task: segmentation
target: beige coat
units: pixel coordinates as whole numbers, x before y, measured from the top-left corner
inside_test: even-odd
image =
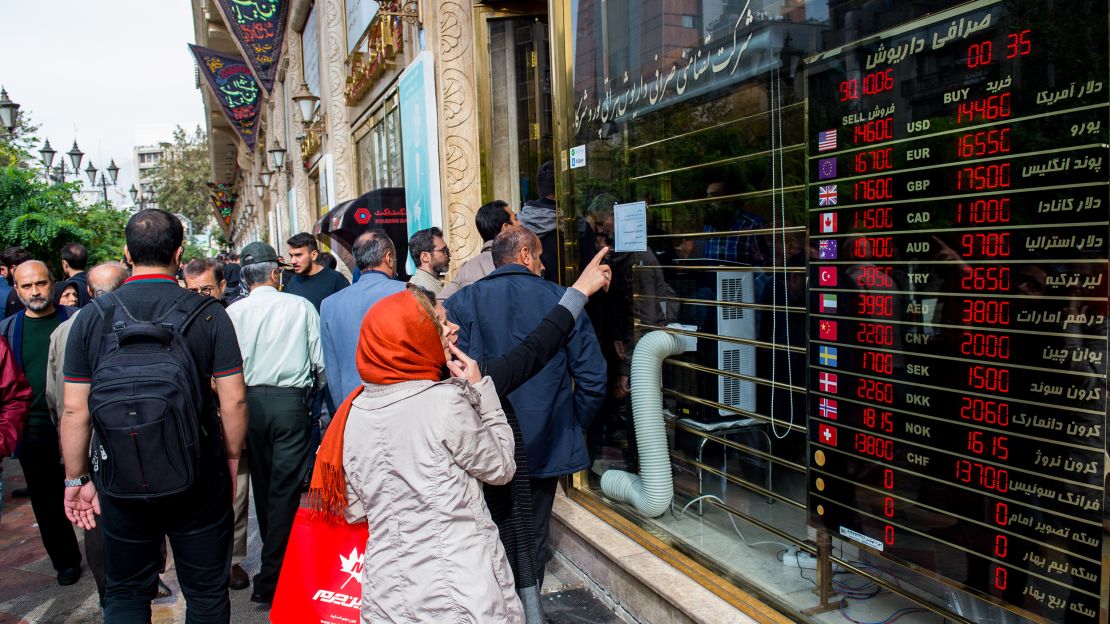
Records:
[[[453,280],[446,284],[437,296],[440,301],[445,300],[459,290],[479,280],[495,270],[494,262],[492,258],[492,241],[487,241],[483,246],[480,254],[464,263],[457,272]]]
[[[47,365],[46,384],[45,394],[51,417],[55,426],[59,425],[61,416],[64,410],[64,356],[72,324],[81,310],[77,310],[51,333]]]
[[[382,624],[391,622],[451,624],[524,622],[523,609],[515,592],[513,575],[484,499],[482,483],[507,484],[515,474],[514,439],[491,380],[487,377],[474,386],[457,379],[442,382],[414,381],[385,386],[366,384],[363,393],[354,401],[344,433],[344,468],[348,485],[348,522],[365,516],[370,532],[363,564],[362,623]]]

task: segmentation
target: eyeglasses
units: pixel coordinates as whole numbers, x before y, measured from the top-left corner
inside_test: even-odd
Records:
[[[445,246],[445,247],[439,248],[435,248],[431,251],[438,253],[441,253],[447,256],[451,255],[449,248]]]
[[[216,288],[212,286],[206,286],[199,288],[188,288],[189,291],[206,296],[211,296],[215,292]]]

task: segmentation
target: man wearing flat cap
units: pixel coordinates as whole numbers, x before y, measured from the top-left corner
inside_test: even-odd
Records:
[[[271,245],[256,241],[247,245],[240,255],[241,279],[250,292],[247,297],[230,305],[227,311],[234,325],[241,352],[251,418],[247,435],[247,446],[251,455],[250,470],[260,531],[263,542],[260,572],[254,578],[252,601],[267,604],[272,601],[294,518],[299,503],[301,483],[308,469],[311,424],[307,395],[313,387],[320,389],[325,384],[319,315],[311,302],[305,298],[277,291],[282,264]]]

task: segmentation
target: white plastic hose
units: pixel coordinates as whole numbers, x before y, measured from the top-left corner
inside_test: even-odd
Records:
[[[610,498],[631,504],[647,517],[659,517],[669,508],[673,497],[673,478],[662,405],[662,362],[666,357],[684,352],[684,347],[678,336],[662,331],[655,331],[645,335],[638,343],[632,356],[630,382],[635,433],[639,456],[640,475],[617,470],[606,471],[601,478],[601,491]]]

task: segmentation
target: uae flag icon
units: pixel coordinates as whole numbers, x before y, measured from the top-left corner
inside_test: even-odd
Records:
[[[821,423],[818,428],[818,438],[820,442],[835,447],[837,446],[837,427],[832,426]]]

